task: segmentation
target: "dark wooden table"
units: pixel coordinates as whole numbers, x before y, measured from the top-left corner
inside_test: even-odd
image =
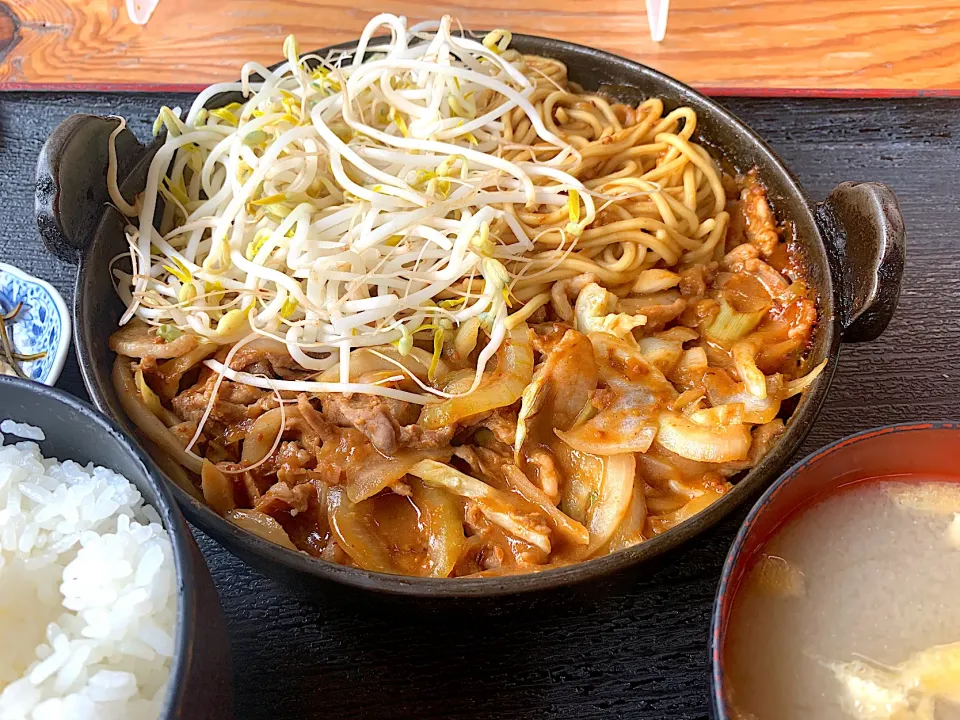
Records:
[[[739,518],[732,518],[714,532],[672,555],[664,563],[581,593],[562,592],[490,606],[462,605],[443,613],[423,612],[411,605],[371,605],[328,598],[301,598],[248,568],[204,536],[198,537],[214,574],[231,627],[237,714],[240,719],[323,718],[459,718],[693,719],[706,717],[708,677],[707,638],[711,606],[722,563]],[[960,101],[940,99],[870,101],[734,99],[724,101],[773,145],[799,176],[811,198],[820,199],[844,179],[888,182],[898,193],[908,229],[910,251],[900,309],[883,338],[869,345],[845,347],[830,398],[802,453],[854,431],[903,420],[960,418],[960,372],[957,355],[960,332],[960,215],[957,174],[960,163]],[[47,134],[70,112],[123,114],[141,138],[147,137],[158,105],[188,102],[184,96],[0,94],[0,257],[54,283],[69,301],[73,293],[73,270],[46,255],[38,239],[32,212],[35,159]],[[58,385],[85,398],[75,357],[70,358]]]

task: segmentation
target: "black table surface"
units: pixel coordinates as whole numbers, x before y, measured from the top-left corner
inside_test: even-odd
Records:
[[[585,592],[560,592],[491,605],[458,605],[445,612],[423,612],[413,604],[371,604],[333,597],[302,597],[253,571],[199,532],[197,537],[211,567],[231,629],[237,718],[473,718],[653,718],[706,718],[709,669],[707,643],[711,607],[724,557],[743,512],[657,564]],[[728,99],[723,102],[768,140],[799,177],[811,199],[820,200],[841,180],[873,180],[890,184],[898,195],[908,231],[908,260],[899,310],[883,338],[870,344],[844,347],[830,396],[801,454],[854,431],[905,420],[959,419],[960,385],[956,340],[960,329],[960,182],[960,100]],[[0,94],[0,258],[53,283],[70,303],[75,271],[44,253],[32,216],[35,161],[44,139],[56,124],[72,112],[124,115],[140,138],[146,138],[159,105],[190,102],[184,95]],[[57,385],[83,397],[87,397],[72,354]]]

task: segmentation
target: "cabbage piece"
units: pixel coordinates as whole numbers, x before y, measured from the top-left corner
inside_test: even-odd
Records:
[[[730,379],[725,371],[718,369],[709,369],[704,376],[704,383],[710,403],[714,406],[737,404],[743,404],[743,422],[760,425],[773,422],[780,410],[783,391],[782,376],[776,375],[766,378],[766,397],[761,398],[747,391],[743,383],[737,383]]]
[[[438,403],[424,407],[418,421],[419,425],[431,429],[452,425],[463,419],[483,412],[510,405],[518,400],[533,376],[533,353],[526,324],[522,324],[511,330],[499,353],[499,364],[496,371],[487,375],[473,393],[450,398]]]
[[[511,494],[497,489],[480,480],[469,476],[445,464],[431,460],[423,460],[410,468],[409,474],[419,477],[428,487],[445,489],[457,495],[474,500],[485,517],[511,534],[530,543],[549,554],[551,550],[550,528],[542,518],[527,512]]]
[[[730,353],[735,367],[747,391],[761,401],[767,398],[767,387],[766,378],[761,370],[757,367],[756,362],[758,347],[751,342],[744,341],[735,343]]]
[[[431,487],[419,480],[411,480],[411,486],[414,503],[418,508],[426,537],[429,573],[433,577],[449,577],[461,555],[466,543],[463,528],[463,514],[461,500],[446,490]]]
[[[514,465],[506,464],[501,468],[507,484],[529,502],[537,506],[547,517],[559,533],[575,544],[580,545],[587,545],[590,541],[589,531],[580,523],[566,515],[553,504],[544,492],[530,481],[520,468]]]
[[[556,430],[556,434],[569,445],[581,451],[596,455],[615,455],[628,452],[647,452],[656,435],[659,412],[677,398],[677,392],[658,369],[648,361],[639,349],[622,340],[606,333],[592,333],[590,337],[600,370],[598,375],[606,387],[596,394],[593,403],[599,411],[587,420],[568,431]]]
[[[595,415],[569,431],[555,430],[556,435],[567,444],[580,451],[601,456],[610,456],[628,452],[647,452],[657,434],[657,408],[646,388],[634,386],[611,372],[605,370],[600,373],[607,385],[604,395],[604,407]]]
[[[225,517],[237,526],[273,543],[295,551],[298,550],[293,544],[288,535],[279,522],[268,514],[253,509],[234,509],[225,513]]]
[[[561,339],[550,349],[545,360],[536,371],[531,382],[522,393],[514,445],[517,460],[527,437],[531,419],[538,415],[552,428],[566,430],[574,424],[582,410],[589,403],[590,395],[596,388],[598,380],[598,371],[592,344],[586,336],[574,330],[567,330]]]
[[[562,512],[584,525],[588,522],[588,509],[592,502],[591,497],[596,498],[596,485],[603,472],[603,461],[601,457],[577,450],[558,438],[548,445],[556,460],[561,472],[560,502],[559,506]]]
[[[608,333],[616,337],[633,339],[632,330],[646,324],[647,316],[613,312],[618,300],[617,296],[595,283],[591,283],[582,289],[578,295],[575,307],[576,329],[585,334],[596,332]]]
[[[684,353],[683,343],[698,338],[697,334],[688,328],[676,327],[664,332],[658,333],[641,338],[638,343],[641,352],[659,371],[665,375],[669,374],[676,367]]]
[[[655,515],[648,516],[648,524],[653,534],[658,535],[697,515],[722,497],[732,486],[728,482],[721,485],[711,484],[704,487],[700,493],[675,510]],[[652,513],[653,507],[652,499],[648,498],[648,508]]]
[[[633,496],[636,462],[633,453],[601,457],[581,452],[561,442],[554,442],[551,447],[563,472],[560,508],[563,512],[586,527],[589,532],[589,544],[577,556],[582,558],[589,557],[609,542],[629,510]]]
[[[704,334],[709,340],[722,345],[728,345],[742,339],[754,330],[767,313],[766,307],[758,311],[744,312],[739,312],[732,307],[725,297],[720,297],[720,311],[709,326],[705,329]]]
[[[659,421],[659,431],[656,437],[658,445],[687,459],[701,462],[722,463],[745,459],[748,455],[752,438],[748,428],[743,425],[736,425],[710,428],[702,426],[679,414],[667,411],[661,414]]]

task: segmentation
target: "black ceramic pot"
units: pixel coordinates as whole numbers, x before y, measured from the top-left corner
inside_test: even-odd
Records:
[[[829,358],[828,367],[799,403],[778,446],[727,495],[694,518],[643,544],[588,562],[527,575],[479,579],[437,579],[401,577],[356,570],[290,552],[238,529],[178,487],[172,488],[188,518],[238,556],[266,572],[294,585],[324,579],[385,593],[437,597],[478,597],[540,590],[595,579],[659,555],[711,527],[730,510],[767,486],[781,471],[810,428],[825,397],[836,365],[840,343],[873,340],[883,331],[895,309],[905,257],[905,231],[896,199],[889,187],[873,183],[841,183],[823,204],[811,204],[791,173],[767,145],[726,109],[686,86],[643,65],[580,45],[532,36],[514,35],[512,46],[522,52],[558,58],[567,64],[571,79],[589,89],[602,90],[624,102],[636,103],[649,96],[662,97],[668,110],[680,105],[691,106],[698,114],[696,140],[721,151],[724,159],[741,171],[756,167],[778,217],[793,223],[809,273],[809,280],[819,294],[821,321],[815,331],[809,367]],[[113,359],[107,341],[123,311],[106,270],[111,257],[126,251],[121,214],[106,206],[107,139],[117,120],[77,114],[65,120],[50,136],[39,158],[37,181],[37,222],[49,250],[79,267],[74,308],[77,348],[85,384],[95,404],[133,434],[134,427],[124,414],[109,378]],[[141,146],[129,131],[123,131],[117,141],[122,192],[129,199],[144,188],[148,165],[159,145]],[[239,99],[235,93],[216,96],[208,104],[211,108]],[[353,42],[335,47],[349,50]]]
[[[89,406],[68,393],[36,383],[0,375],[0,420],[10,419],[42,428],[47,438],[39,444],[44,456],[86,464],[92,462],[120,473],[135,485],[148,503],[157,510],[170,536],[175,560],[178,585],[178,602],[174,660],[161,720],[215,720],[233,718],[231,665],[226,625],[221,606],[207,566],[162,474],[150,458],[114,423]]]

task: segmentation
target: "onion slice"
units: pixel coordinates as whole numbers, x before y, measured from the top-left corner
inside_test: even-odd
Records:
[[[430,429],[435,429],[451,425],[469,416],[510,405],[520,399],[524,389],[531,381],[533,374],[533,352],[525,322],[512,330],[500,351],[500,365],[495,372],[484,379],[479,387],[472,393],[451,398],[423,408],[417,424]]]
[[[587,555],[592,554],[608,543],[625,517],[630,506],[634,490],[634,481],[636,462],[633,454],[628,453],[604,458],[604,471],[598,487],[596,499],[588,510],[587,526],[590,532],[590,543],[587,549]]]
[[[331,533],[338,544],[349,557],[361,568],[372,571],[399,574],[400,572],[383,543],[369,525],[362,504],[351,503],[342,487],[333,486],[328,489],[328,511]]]
[[[687,459],[701,462],[720,463],[746,459],[751,443],[751,436],[748,428],[743,425],[734,425],[722,427],[704,427],[681,415],[666,411],[660,417],[656,441],[658,445]]]
[[[414,502],[420,512],[425,531],[430,572],[431,577],[449,577],[462,553],[466,542],[463,529],[461,500],[447,491],[431,487],[418,480],[413,480],[411,484]]]
[[[237,526],[273,543],[291,550],[297,551],[285,530],[276,519],[260,511],[249,509],[234,509],[225,513],[225,517]]]
[[[201,475],[201,487],[205,502],[220,515],[224,515],[228,512],[234,510],[236,506],[233,491],[233,484],[227,476],[210,461],[205,459],[202,464]]]

